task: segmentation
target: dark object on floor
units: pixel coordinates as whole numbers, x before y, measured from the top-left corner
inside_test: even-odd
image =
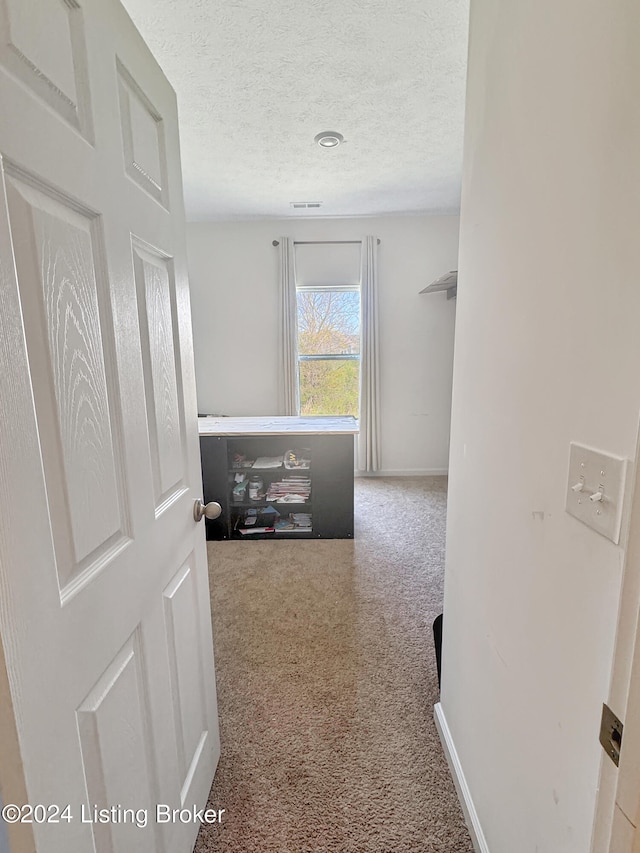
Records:
[[[441,664],[442,642],[442,636],[443,614],[439,614],[433,622],[433,630],[436,659],[438,679],[438,685],[441,686]]]

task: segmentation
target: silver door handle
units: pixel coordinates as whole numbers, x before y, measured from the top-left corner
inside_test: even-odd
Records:
[[[203,517],[212,520],[217,518],[221,515],[222,509],[220,504],[216,502],[209,502],[205,506],[201,500],[197,499],[194,503],[193,514],[194,520],[197,522],[201,521]]]

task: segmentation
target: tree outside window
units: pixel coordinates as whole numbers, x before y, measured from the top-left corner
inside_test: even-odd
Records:
[[[298,360],[300,391],[300,415],[346,415],[359,416],[360,340],[360,290],[358,286],[333,286],[329,287],[297,287]]]

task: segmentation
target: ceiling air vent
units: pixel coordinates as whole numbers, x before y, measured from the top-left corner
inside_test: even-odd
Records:
[[[315,208],[316,209],[322,207],[322,202],[291,202],[290,205],[293,209],[311,209]]]

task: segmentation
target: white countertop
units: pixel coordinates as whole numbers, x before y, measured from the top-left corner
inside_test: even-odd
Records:
[[[358,420],[350,416],[344,417],[319,417],[202,417],[198,418],[200,436],[213,435],[217,436],[238,435],[293,435],[316,434],[355,434],[359,432]]]

